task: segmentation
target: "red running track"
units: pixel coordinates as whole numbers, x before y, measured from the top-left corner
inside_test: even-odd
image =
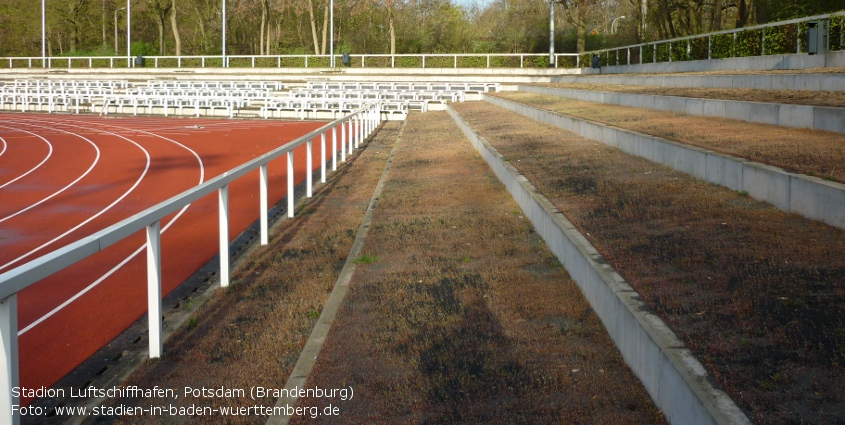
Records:
[[[113,224],[320,127],[324,123],[172,118],[111,118],[17,114],[0,114],[0,274]],[[81,262],[25,289],[18,296],[21,387],[50,386],[146,313],[146,268],[143,231]],[[163,294],[167,294],[217,254],[218,199],[211,195],[162,220]],[[258,175],[256,171],[230,184],[230,234],[234,238],[259,217]],[[283,157],[270,164],[270,203],[279,202],[286,194],[286,166]],[[305,146],[295,149],[295,182],[303,181],[306,175]],[[312,171],[320,166],[319,137],[315,139]],[[332,148],[328,139],[327,152]]]

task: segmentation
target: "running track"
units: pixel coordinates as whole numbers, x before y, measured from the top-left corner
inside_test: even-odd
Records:
[[[173,118],[109,118],[29,114],[0,114],[0,274],[98,231],[320,127],[324,123]],[[146,275],[143,231],[81,262],[18,293],[21,386],[36,388],[53,384],[146,313]],[[162,220],[163,294],[171,291],[217,253],[217,196],[208,196]],[[230,235],[235,236],[258,218],[258,171],[230,184]],[[270,164],[270,204],[280,201],[286,193],[286,168],[283,158]],[[306,171],[304,145],[295,151],[295,182],[303,181]],[[319,167],[319,139],[316,140],[313,169]]]

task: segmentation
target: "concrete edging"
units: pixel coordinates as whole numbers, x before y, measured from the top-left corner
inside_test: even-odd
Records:
[[[807,74],[785,73],[767,74],[721,75],[655,75],[651,76],[611,75],[585,75],[552,77],[550,82],[559,83],[605,84],[646,86],[667,87],[702,88],[722,88],[772,90],[834,91],[845,91],[845,73],[825,73]]]
[[[808,128],[816,130],[845,133],[845,108],[827,107],[807,105],[754,102],[655,95],[567,89],[537,86],[520,85],[517,90],[521,91],[559,96],[577,100],[658,110],[683,112],[692,115],[736,119],[751,122],[798,128]]]
[[[750,424],[749,419],[723,391],[715,387],[705,369],[661,319],[650,313],[636,292],[558,210],[485,139],[474,131],[450,106],[447,110],[457,124],[487,162],[540,234],[550,249],[565,267],[601,320],[626,362],[645,387],[656,404],[672,424]]]
[[[641,133],[541,109],[499,98],[485,95],[484,100],[509,110],[617,148],[629,154],[635,155],[688,174],[707,182],[721,185],[737,191],[745,192],[756,199],[770,203],[779,209],[825,223],[845,230],[845,185],[802,174],[791,173],[777,167],[766,165]]]

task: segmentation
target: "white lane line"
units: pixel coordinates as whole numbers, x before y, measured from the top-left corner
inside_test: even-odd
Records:
[[[7,148],[7,144],[5,140],[1,136],[0,138],[0,142],[2,142],[3,146],[3,147],[2,151],[0,151],[0,156],[1,156],[5,153]]]
[[[117,199],[100,211],[70,229],[24,254],[5,264],[0,266],[0,270],[7,268],[31,256],[37,252],[59,240],[89,223],[109,210],[131,193],[141,182],[149,170],[150,164],[150,156],[147,150],[132,140],[114,133],[103,131],[101,132],[121,138],[137,146],[144,154],[146,158],[145,168],[134,184]],[[49,124],[57,125],[55,122],[40,121]],[[80,128],[80,126],[69,126]]]
[[[98,285],[134,258],[144,251],[146,244],[144,244],[133,253],[107,272],[94,282],[71,297],[67,300],[27,326],[18,332],[19,336],[29,331],[57,313],[71,303]],[[116,128],[127,131],[138,131],[146,133],[152,136],[158,137],[182,147],[192,153],[198,161],[200,170],[200,174],[199,185],[204,181],[204,165],[201,158],[195,151],[176,141],[156,134],[140,130],[134,130],[112,125],[100,124],[109,127]],[[190,203],[184,207],[161,229],[161,235],[174,224],[191,205]]]
[[[70,188],[91,172],[98,162],[100,157],[100,150],[93,142],[86,138],[77,134],[56,129],[56,130],[79,137],[89,143],[95,149],[96,153],[95,159],[86,171],[72,182],[56,192],[37,202],[14,213],[0,219],[0,223],[17,216],[38,206],[58,195]],[[37,127],[46,128],[41,126],[35,126]],[[29,132],[26,133],[35,134]]]
[[[44,159],[38,164],[28,171],[14,179],[4,184],[0,185],[0,189],[1,189],[9,185],[31,173],[37,169],[45,163],[51,156],[53,152],[53,146],[48,140],[41,136],[24,130],[18,130],[20,131],[28,133],[43,140],[47,144],[49,149],[48,153]],[[0,126],[0,127],[4,128],[11,129],[10,127]]]

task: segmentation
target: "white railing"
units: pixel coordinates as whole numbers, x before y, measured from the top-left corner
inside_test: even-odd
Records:
[[[355,54],[349,56],[349,67],[359,68],[544,68],[549,66],[549,54],[494,54]],[[330,55],[236,55],[222,56],[205,55],[203,56],[144,56],[144,66],[156,68],[212,68],[227,67],[250,68],[330,68]],[[104,56],[86,57],[11,57],[0,58],[0,68],[101,68],[136,67],[136,58],[124,56]],[[579,66],[579,55],[572,53],[555,54],[555,67],[574,68]],[[335,64],[342,64],[343,55],[335,55]]]
[[[804,30],[801,25],[813,21],[828,21],[828,28],[833,29],[835,20],[837,33],[828,38],[827,51],[845,50],[845,12],[838,12],[734,29],[625,46],[591,51],[583,54],[578,62],[590,67],[590,57],[597,55],[602,59],[602,66],[615,65],[632,65],[632,52],[635,56],[634,64],[667,62],[732,57],[742,57],[789,53],[802,53],[802,44],[806,43]],[[741,37],[760,31],[759,38],[759,53],[744,55]],[[778,44],[788,44],[795,48],[775,50],[770,44],[785,34],[786,27],[795,25],[795,38],[788,41],[784,40]],[[714,52],[715,47],[714,40],[725,36],[730,46],[721,48],[731,53]],[[700,50],[700,54],[693,54],[693,50]],[[771,38],[767,47],[767,37],[775,36]],[[694,49],[694,45],[699,45],[701,49]],[[706,41],[706,55],[703,49]],[[775,31],[784,31],[779,34]]]
[[[381,119],[378,103],[374,103],[330,123],[291,142],[107,228],[0,275],[0,371],[0,424],[20,424],[20,413],[12,410],[20,404],[18,398],[13,396],[12,388],[19,386],[18,352],[17,293],[33,284],[82,260],[141,230],[145,230],[146,236],[149,337],[149,358],[159,358],[162,353],[162,314],[160,222],[166,216],[213,192],[218,191],[219,218],[220,286],[225,288],[230,284],[228,187],[230,183],[256,169],[260,169],[260,233],[262,246],[268,244],[268,163],[286,154],[287,186],[287,216],[294,217],[293,149],[306,144],[306,162],[309,168],[306,179],[306,197],[312,197],[313,174],[310,169],[313,157],[312,140],[319,136],[321,161],[320,181],[325,184],[327,163],[327,133],[331,132],[331,170],[337,169],[337,141],[340,140],[341,161],[345,161],[347,149],[350,155],[377,127]]]

